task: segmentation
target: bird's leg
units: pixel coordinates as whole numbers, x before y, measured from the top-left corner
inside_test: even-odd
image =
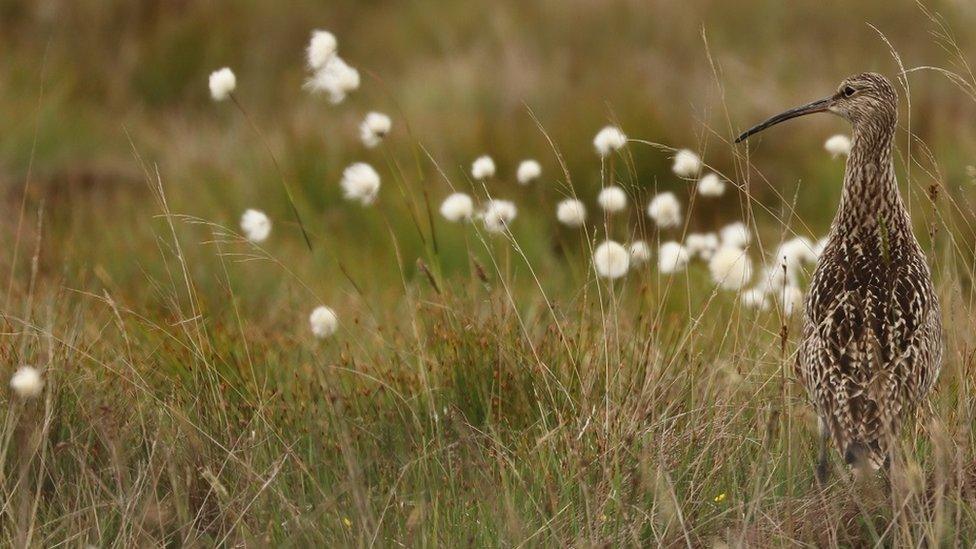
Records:
[[[824,429],[820,438],[820,448],[819,457],[816,469],[816,476],[818,484],[822,486],[825,485],[829,477],[829,447],[828,443],[829,439],[829,433]]]

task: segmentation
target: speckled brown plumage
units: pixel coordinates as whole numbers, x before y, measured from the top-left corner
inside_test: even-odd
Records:
[[[888,80],[879,74],[865,73],[846,78],[833,96],[822,101],[818,112],[828,111],[848,119],[853,126],[852,147],[846,166],[841,199],[824,250],[815,269],[804,313],[803,332],[796,364],[797,375],[807,390],[826,436],[849,463],[865,463],[877,469],[888,460],[891,443],[906,418],[912,417],[938,378],[942,358],[941,317],[925,256],[913,233],[910,218],[898,190],[892,159],[892,146],[897,117],[897,94]]]

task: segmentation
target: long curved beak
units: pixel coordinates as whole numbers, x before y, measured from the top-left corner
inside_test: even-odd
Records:
[[[835,99],[835,96],[831,96],[794,108],[772,117],[742,133],[734,142],[739,143],[751,136],[770,127],[790,119],[814,113],[826,112]]]

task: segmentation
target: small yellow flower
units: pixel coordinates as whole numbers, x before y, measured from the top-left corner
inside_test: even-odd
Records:
[[[727,495],[723,492],[714,497],[713,501],[718,504],[718,503],[722,503],[726,499]]]
[[[351,520],[347,517],[343,517],[342,520],[343,524],[347,527],[351,527],[353,525],[352,524]]]

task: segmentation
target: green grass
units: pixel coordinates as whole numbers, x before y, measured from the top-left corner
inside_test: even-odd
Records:
[[[688,6],[573,3],[573,13],[546,2],[422,2],[278,6],[262,3],[77,2],[56,13],[1,0],[0,85],[2,215],[0,375],[28,363],[44,368],[44,398],[24,402],[4,390],[0,440],[0,539],[5,545],[248,546],[767,546],[970,545],[976,537],[976,405],[973,205],[976,189],[964,167],[974,163],[972,78],[961,63],[972,50],[973,10],[947,1],[928,5],[953,24],[955,43],[915,4],[752,1],[746,6],[699,1]],[[947,332],[943,377],[917,425],[905,429],[889,495],[878,479],[854,480],[838,462],[830,486],[815,484],[816,420],[792,372],[800,320],[742,308],[731,294],[715,290],[701,262],[670,278],[646,264],[614,284],[594,277],[589,250],[608,233],[623,242],[638,234],[655,243],[745,218],[755,227],[754,260],[788,234],[823,235],[836,205],[843,166],[820,150],[823,138],[845,126],[825,117],[778,128],[745,155],[726,141],[736,128],[827,92],[850,71],[896,71],[886,44],[864,22],[881,28],[908,66],[939,65],[964,76],[956,86],[934,72],[911,72],[911,108],[903,106],[897,168],[940,293]],[[347,103],[335,109],[301,93],[301,49],[311,27],[336,30],[344,57],[373,74]],[[436,209],[451,189],[512,199],[520,206],[511,238],[445,222]],[[739,186],[717,201],[688,201],[690,186],[669,174],[669,152],[654,143],[694,148]],[[366,209],[343,201],[337,184],[343,167],[356,160],[370,161],[384,177],[378,204]],[[656,190],[675,190],[686,209],[687,227],[658,233],[641,211]],[[208,102],[205,75],[223,64],[237,69],[240,100],[261,133],[255,133],[232,104]],[[367,152],[356,142],[356,125],[366,109],[394,114],[394,132],[381,148]],[[612,120],[637,141],[602,168],[592,149],[591,136]],[[612,178],[628,189],[633,205],[608,226],[597,217],[595,190]],[[246,207],[262,207],[275,221],[270,240],[256,248],[235,234],[238,217]],[[574,192],[588,204],[591,221],[583,232],[555,224],[555,203]],[[306,324],[309,312],[322,302],[338,311],[341,329],[332,339],[314,340]],[[262,138],[274,150],[314,244],[307,250]],[[487,151],[498,161],[500,177],[482,187],[465,175],[471,160]],[[541,160],[545,177],[528,188],[516,185],[511,174],[524,156]]]

